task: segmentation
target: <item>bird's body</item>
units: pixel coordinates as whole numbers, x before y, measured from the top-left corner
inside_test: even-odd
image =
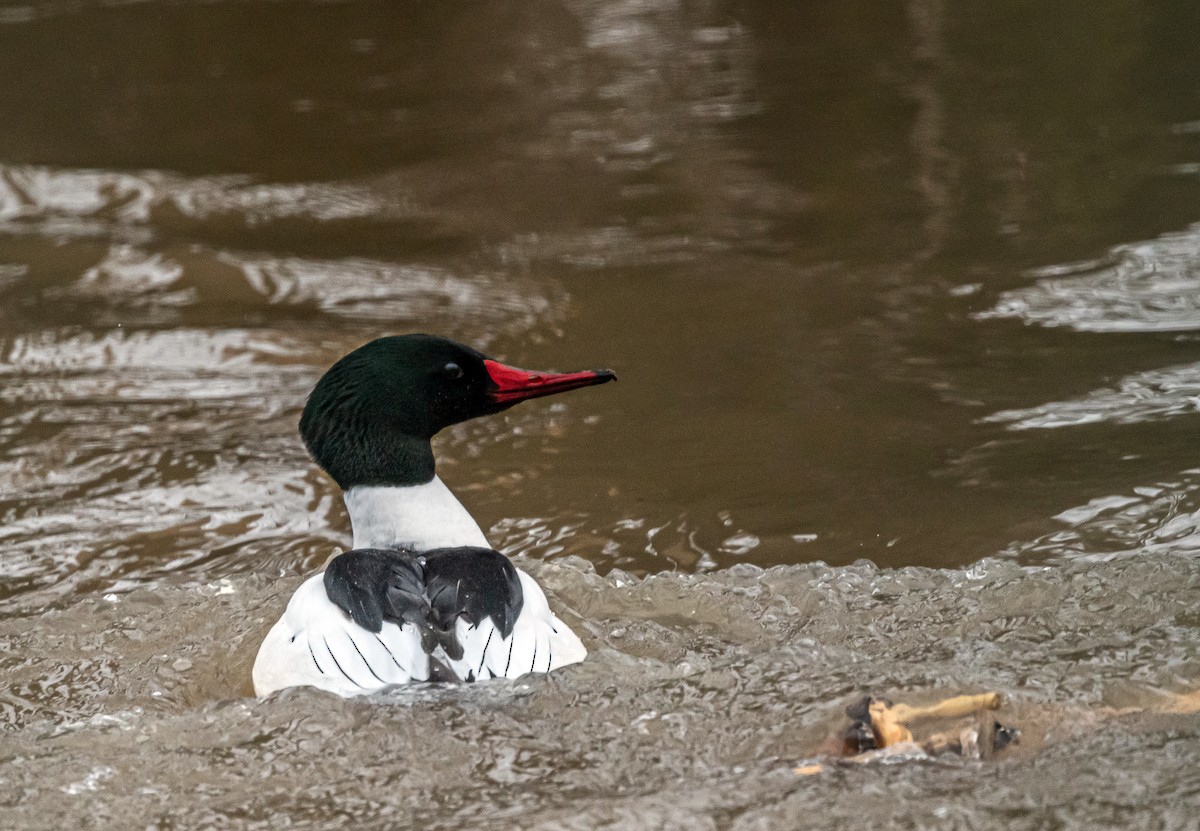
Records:
[[[291,686],[315,686],[343,696],[367,694],[394,685],[443,677],[436,668],[448,669],[458,680],[477,681],[497,677],[515,677],[530,672],[545,672],[583,660],[587,653],[580,639],[552,613],[542,590],[530,576],[517,570],[525,605],[507,639],[489,617],[474,625],[461,617],[456,620],[454,633],[462,648],[461,658],[451,659],[440,647],[426,653],[418,625],[384,620],[378,633],[360,626],[328,597],[323,572],[307,579],[293,595],[285,612],[264,640],[254,667],[253,678],[256,693],[261,696]]]
[[[517,598],[521,607],[508,633],[487,615],[473,622],[462,616],[454,620],[454,633],[463,653],[454,659],[439,645],[426,651],[419,622],[403,621],[401,608],[376,631],[358,624],[351,612],[354,596],[390,586],[386,573],[363,582],[360,591],[343,591],[344,607],[331,600],[326,571],[308,578],[293,595],[285,612],[262,643],[252,674],[256,693],[262,695],[290,686],[315,686],[345,696],[369,693],[391,685],[441,678],[446,668],[459,680],[470,681],[547,671],[582,660],[587,652],[576,635],[551,612],[543,591],[530,576],[514,568],[519,584]],[[491,551],[475,520],[438,477],[426,484],[406,486],[372,486],[351,488],[345,495],[354,533],[354,549],[330,563],[368,551],[402,562],[423,556],[436,562],[438,552],[468,549]]]
[[[291,686],[313,686],[344,696],[363,695],[392,685],[450,677],[470,681],[548,671],[582,660],[587,652],[579,638],[552,612],[540,586],[490,547],[476,521],[434,473],[429,437],[446,425],[506,408],[521,400],[606,381],[616,376],[606,371],[567,374],[531,373],[498,364],[459,344],[426,335],[376,340],[339,361],[318,383],[305,409],[300,429],[315,460],[342,486],[353,530],[353,549],[332,559],[325,570],[303,582],[261,646],[253,668],[254,691],[261,696]]]

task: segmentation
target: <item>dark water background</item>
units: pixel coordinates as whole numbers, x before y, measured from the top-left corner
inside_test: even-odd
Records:
[[[0,825],[10,827],[883,828],[1192,828],[1200,811],[1200,725],[1194,716],[1129,716],[1096,735],[1058,723],[1109,706],[1144,706],[1200,680],[1200,453],[1200,6],[1190,2],[594,2],[76,2],[0,5],[0,722]],[[337,490],[307,461],[294,427],[310,384],[339,355],[374,336],[405,331],[446,333],[520,366],[565,369],[611,365],[622,381],[456,428],[438,440],[440,470],[502,550],[525,557],[595,652],[584,666],[544,679],[349,703],[300,690],[263,703],[246,697],[252,653],[298,581],[349,539]],[[919,695],[989,688],[1005,692],[1028,740],[1001,764],[918,765],[797,780],[789,772],[838,722],[840,705],[860,691]]]

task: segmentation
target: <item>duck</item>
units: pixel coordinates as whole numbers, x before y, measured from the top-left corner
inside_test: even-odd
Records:
[[[255,694],[261,698],[290,687],[314,687],[344,697],[367,695],[398,685],[427,681],[475,682],[551,671],[582,661],[588,652],[579,638],[553,611],[541,586],[489,543],[477,522],[437,475],[431,438],[450,425],[503,411],[523,401],[614,381],[617,375],[606,369],[562,373],[530,371],[500,363],[461,343],[433,334],[407,334],[377,338],[342,357],[319,379],[308,398],[298,427],[311,458],[341,489],[352,527],[352,549],[334,556],[322,570],[303,581],[260,646],[251,672]]]

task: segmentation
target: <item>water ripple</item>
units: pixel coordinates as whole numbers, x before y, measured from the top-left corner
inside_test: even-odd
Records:
[[[180,331],[43,332],[0,342],[0,401],[12,406],[0,421],[0,542],[9,553],[0,569],[4,596],[48,588],[57,595],[133,574],[144,579],[165,569],[182,570],[222,552],[234,553],[262,538],[274,539],[277,553],[308,537],[327,548],[328,504],[321,508],[320,483],[308,477],[302,449],[294,437],[294,415],[316,373],[312,364],[323,360],[319,352],[281,335],[250,330]],[[245,493],[260,495],[247,505]]]
[[[272,220],[304,218],[319,221],[358,219],[385,220],[412,216],[416,208],[403,200],[373,192],[368,186],[351,183],[262,183],[242,174],[191,178],[160,171],[127,172],[0,164],[0,231],[57,235],[74,231],[79,235],[99,234],[113,225],[144,225],[161,218],[164,210],[195,220],[210,220],[221,215],[235,215],[251,227]]]
[[[522,332],[561,313],[569,299],[553,285],[478,265],[429,265],[400,258],[353,256],[328,258],[273,253],[261,226],[279,224],[283,241],[293,239],[296,219],[309,224],[308,238],[320,240],[319,224],[361,221],[382,229],[421,213],[392,180],[370,186],[351,183],[262,183],[240,176],[190,178],[156,171],[129,172],[0,165],[0,234],[20,239],[11,262],[0,262],[0,288],[7,300],[0,314],[16,317],[16,309],[32,307],[48,317],[59,310],[79,310],[96,324],[184,325],[211,320],[214,310],[234,310],[238,315],[312,313],[397,323],[420,321],[423,328],[462,329],[485,320],[490,331]],[[256,229],[252,245],[266,244],[266,250],[247,249],[246,229]],[[188,223],[187,242],[174,238],[182,217]]]
[[[1170,332],[1200,330],[1200,224],[1182,231],[1165,235],[1153,241],[1117,247],[1103,260],[1056,266],[1031,272],[1038,281],[1030,286],[1005,292],[993,308],[975,315],[978,320],[1014,318],[1045,327],[1063,327],[1090,332]]]
[[[240,269],[251,287],[272,304],[314,304],[327,313],[393,321],[411,319],[437,312],[449,313],[467,320],[489,314],[496,318],[513,318],[528,326],[545,317],[551,305],[547,298],[531,292],[522,292],[520,283],[503,287],[493,280],[471,275],[463,276],[441,269],[354,258],[325,261],[297,258],[223,254],[220,258]]]
[[[1029,408],[998,411],[982,419],[983,422],[1002,423],[1010,430],[1047,429],[1098,423],[1132,424],[1163,419],[1200,412],[1200,363],[1138,373],[1124,378],[1115,387],[1092,391],[1082,397],[1044,404]]]
[[[1031,540],[1013,544],[1004,553],[1008,555],[1054,561],[1074,560],[1099,561],[1137,557],[1168,556],[1197,557],[1200,553],[1200,469],[1183,470],[1176,479],[1137,487],[1130,493],[1102,496],[1053,517],[1063,528]]]

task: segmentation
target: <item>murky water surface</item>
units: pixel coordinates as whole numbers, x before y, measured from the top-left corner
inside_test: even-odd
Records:
[[[1200,80],[1200,7],[1184,1],[953,5],[938,1],[818,3],[549,0],[528,3],[82,2],[0,6],[0,474],[0,826],[8,828],[1193,828],[1200,811],[1200,717],[1152,712],[1167,694],[1200,684]],[[553,675],[460,688],[423,687],[351,702],[300,689],[257,702],[248,689],[253,651],[299,581],[349,538],[337,489],[308,462],[294,428],[308,388],[331,361],[371,337],[405,330],[445,333],[519,365],[562,369],[612,365],[622,381],[458,427],[438,439],[440,469],[502,550],[523,558],[594,652],[585,664]],[[792,775],[839,724],[843,705],[865,691],[911,698],[996,688],[1025,739],[998,762],[947,761]]]

